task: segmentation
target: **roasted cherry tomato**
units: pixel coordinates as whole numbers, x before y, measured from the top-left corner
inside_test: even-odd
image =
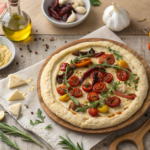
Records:
[[[90,92],[89,94],[88,92],[87,99],[90,101],[95,101],[99,100],[98,94],[95,92]]]
[[[82,84],[82,89],[86,92],[90,92],[92,89],[92,84],[91,84],[87,82],[86,82]]]
[[[106,104],[110,107],[115,107],[119,106],[121,102],[120,98],[119,98],[115,96],[114,96],[112,97],[111,97],[106,100]]]
[[[93,77],[95,72],[99,73],[98,74],[98,78],[97,82],[99,82],[103,81],[103,75],[100,71],[94,70],[93,70],[90,76],[90,79],[92,83],[93,81]]]
[[[91,63],[91,59],[82,59],[77,62],[75,62],[76,67],[82,67],[86,66]]]
[[[148,46],[149,52],[150,50],[150,44],[149,42]]]
[[[74,87],[78,85],[80,82],[79,78],[77,76],[73,76],[69,78],[69,82],[70,86]]]
[[[100,82],[96,83],[93,87],[93,91],[97,92],[95,93],[100,93],[106,90],[106,84],[102,82]]]
[[[111,83],[111,82],[113,79],[113,75],[110,73],[105,73],[103,74],[104,78],[104,81],[107,83]]]
[[[66,86],[59,86],[57,89],[58,94],[62,95],[66,94],[65,89],[66,91]],[[71,88],[68,88],[69,91]]]
[[[66,63],[62,63],[60,66],[60,70],[62,71],[66,71],[66,67],[70,64]]]
[[[98,106],[97,109],[100,113],[107,113],[109,108],[107,105],[103,105],[102,107]]]
[[[125,81],[127,79],[127,75],[128,76],[126,71],[122,70],[117,70],[117,78],[121,81]]]
[[[81,97],[82,95],[82,90],[81,90],[78,88],[74,88],[71,93],[72,95],[73,96],[77,98]]]
[[[98,110],[95,108],[89,108],[88,111],[91,116],[94,117],[98,115]]]
[[[129,99],[134,100],[136,96],[134,93],[126,95],[123,94],[115,91],[113,91],[114,94],[119,96],[125,98]]]
[[[127,69],[129,68],[128,63],[126,61],[122,60],[120,60],[117,64],[117,66]]]
[[[131,73],[127,72],[127,76],[126,80],[128,80],[130,78],[130,74]],[[126,69],[131,72],[132,72],[130,69]]]
[[[115,61],[115,59],[113,55],[111,54],[105,54],[99,57],[99,62],[100,64],[104,64],[105,63],[105,59],[106,61],[109,65],[113,65]]]

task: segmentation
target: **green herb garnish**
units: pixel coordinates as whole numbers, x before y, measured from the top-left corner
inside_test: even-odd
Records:
[[[44,128],[46,129],[50,129],[52,125],[53,124],[49,124]]]
[[[35,121],[34,123],[31,119],[30,121],[30,124],[33,126],[44,122],[44,118],[46,117],[42,116],[42,112],[39,108],[37,112],[37,117],[41,119],[41,121],[39,120],[35,120]]]
[[[99,6],[101,2],[98,0],[90,0],[91,4],[95,6]]]
[[[108,50],[109,48],[109,51],[114,53],[117,57],[116,59],[118,60],[121,59],[122,60],[123,59],[121,55],[118,54],[121,52],[114,50],[112,50],[109,46]]]
[[[78,142],[76,147],[74,144],[66,134],[67,139],[66,137],[66,139],[61,136],[58,136],[63,140],[58,143],[60,145],[64,145],[66,146],[61,148],[65,149],[76,150],[84,150],[82,141],[80,146]]]
[[[41,145],[33,139],[30,137],[30,135],[19,130],[17,127],[13,126],[9,126],[8,124],[4,123],[0,123],[0,131],[4,132],[8,135],[18,136],[24,138],[22,140],[24,141],[33,142],[42,147],[42,145]]]
[[[14,143],[9,139],[2,133],[0,131],[0,136],[1,140],[7,144],[8,145],[18,150],[20,150],[20,149],[15,141],[14,142]]]
[[[123,83],[120,82],[120,81],[117,83],[113,81],[112,81],[110,85],[113,90],[116,91],[117,90],[117,86]]]
[[[84,83],[84,86],[89,87],[89,83]]]
[[[74,96],[70,95],[69,90],[68,92],[68,87],[67,83],[68,83],[67,77],[67,73],[69,70],[69,65],[66,67],[65,75],[64,79],[65,77],[64,83],[66,86],[66,90],[65,91],[67,94],[76,105],[80,105],[80,104],[76,98]]]
[[[139,20],[137,21],[139,22],[146,21],[146,18],[143,19]]]

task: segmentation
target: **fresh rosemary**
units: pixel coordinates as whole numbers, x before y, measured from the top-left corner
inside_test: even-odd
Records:
[[[78,142],[76,147],[74,144],[66,134],[67,139],[66,137],[66,140],[64,137],[60,136],[59,137],[63,140],[58,143],[60,145],[64,145],[66,146],[61,148],[65,149],[76,150],[84,150],[82,141],[80,146]]]
[[[14,142],[14,143],[9,139],[2,133],[0,131],[0,136],[1,140],[7,144],[8,145],[16,149],[16,150],[20,150],[20,149],[15,141]]]
[[[52,126],[52,124],[48,124],[45,128],[46,129],[50,129]]]
[[[68,95],[71,99],[76,105],[80,105],[80,104],[76,98],[74,96],[70,95],[69,90],[68,92],[68,87],[67,83],[68,83],[67,77],[67,73],[69,70],[69,64],[66,68],[65,75],[64,79],[65,77],[64,83],[66,86],[66,90],[65,90]]]
[[[4,132],[8,135],[18,136],[24,138],[22,140],[24,141],[33,142],[42,147],[42,145],[40,145],[40,144],[30,137],[30,135],[19,130],[17,127],[13,126],[9,126],[9,125],[5,123],[1,123],[0,121],[0,131]]]
[[[122,60],[123,59],[121,55],[118,54],[121,52],[114,50],[112,50],[109,46],[108,50],[109,48],[109,51],[114,53],[117,57],[116,59],[118,60],[121,59]]]

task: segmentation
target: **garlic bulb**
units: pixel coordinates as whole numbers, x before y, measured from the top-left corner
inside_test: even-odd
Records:
[[[107,7],[104,12],[103,18],[103,22],[105,23],[107,27],[113,31],[120,31],[127,27],[130,23],[130,17],[128,12],[124,9],[118,6],[113,2],[111,6]]]
[[[81,6],[76,7],[74,8],[77,13],[84,14],[87,12],[86,8]]]
[[[59,0],[59,4],[62,5],[66,3],[68,1],[66,0]]]
[[[76,20],[76,16],[73,10],[72,13],[67,20],[66,23],[70,23],[75,21]]]
[[[72,2],[74,5],[77,1],[79,4],[79,6],[84,6],[84,2],[81,0],[72,0],[71,4]]]

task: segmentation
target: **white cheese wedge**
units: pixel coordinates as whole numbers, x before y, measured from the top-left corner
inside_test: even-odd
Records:
[[[19,116],[21,107],[21,103],[16,103],[18,104],[15,104],[9,107],[9,112],[16,117],[16,120]]]
[[[25,99],[24,98],[24,97],[22,93],[21,93],[16,89],[13,93],[8,99],[8,101],[12,101]]]
[[[9,77],[9,88],[17,87],[18,86],[22,85],[27,84],[27,81],[20,77],[12,74],[10,74]]]

